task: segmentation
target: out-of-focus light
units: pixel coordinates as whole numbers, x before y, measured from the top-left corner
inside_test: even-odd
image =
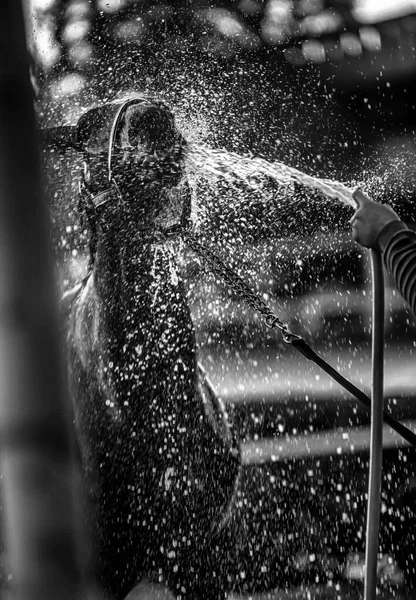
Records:
[[[48,10],[52,8],[56,3],[56,0],[30,0],[29,3],[30,8],[33,9]]]
[[[66,96],[73,95],[81,91],[85,87],[86,83],[86,79],[82,75],[75,73],[69,73],[59,80],[52,84],[52,92],[54,96]]]
[[[281,22],[285,20],[289,20],[292,16],[293,10],[293,3],[289,0],[269,0],[269,1],[265,8],[264,13],[266,18],[276,22]]]
[[[210,8],[197,11],[196,16],[202,21],[207,21],[212,24],[222,33],[228,37],[229,33],[231,38],[233,34],[242,30],[242,25],[240,21],[234,17],[233,13],[224,8]]]
[[[67,6],[65,12],[65,17],[68,19],[74,19],[72,20],[80,19],[86,17],[90,14],[92,10],[92,6],[88,0],[76,0]]]
[[[325,49],[323,43],[317,40],[311,39],[302,43],[302,49],[303,55],[307,61],[317,63],[321,63],[325,62],[326,58]]]
[[[281,44],[287,40],[291,33],[293,19],[293,3],[288,0],[269,0],[269,1],[264,10],[264,18],[261,23],[261,36],[265,43],[272,45],[275,44]]]
[[[234,40],[242,47],[251,49],[260,46],[260,41],[257,35],[250,31],[233,13],[226,9],[222,8],[214,8],[202,11],[197,15],[202,19],[207,20],[213,24],[218,32],[223,36],[232,40]]]
[[[233,38],[244,33],[244,28],[241,22],[236,18],[226,11],[223,12],[228,14],[218,15],[217,14],[213,20],[219,32],[226,37]]]
[[[142,19],[134,21],[127,20],[117,24],[114,28],[113,31],[114,36],[124,41],[129,42],[134,42],[139,43],[142,39],[146,31],[146,27],[144,21]]]
[[[97,5],[99,10],[100,10],[107,13],[115,13],[122,9],[126,4],[126,0],[98,0]]]
[[[81,42],[73,45],[69,48],[68,52],[71,63],[75,65],[82,65],[88,62],[93,58],[94,54],[94,50],[91,44]]]
[[[382,45],[380,32],[374,27],[361,27],[359,30],[359,35],[363,48],[368,51],[373,52],[377,52],[381,50]]]
[[[62,36],[64,41],[67,43],[73,43],[83,39],[87,36],[90,29],[90,21],[82,19],[74,21],[68,23],[63,30]]]
[[[316,35],[321,35],[327,33],[331,33],[338,30],[342,24],[343,21],[341,15],[333,11],[328,10],[322,12],[317,15],[311,15],[304,18],[300,23],[300,27],[301,33]]]
[[[352,56],[360,56],[362,53],[362,45],[359,38],[355,34],[351,33],[342,33],[340,36],[340,45],[345,54]]]
[[[61,49],[60,45],[56,43],[54,32],[54,24],[52,20],[48,19],[35,28],[33,38],[35,48],[43,67],[47,70],[53,66],[58,60],[61,54]]]
[[[357,21],[363,23],[374,23],[391,19],[410,14],[416,10],[416,0],[356,0],[355,5],[352,10],[352,14]]]
[[[282,26],[282,24],[269,20],[263,19],[261,26],[261,36],[264,42],[270,45],[275,45],[283,43],[287,40],[288,36],[286,28]]]

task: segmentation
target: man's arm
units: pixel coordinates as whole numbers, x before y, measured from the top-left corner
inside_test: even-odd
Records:
[[[357,189],[353,196],[357,203],[358,209],[351,220],[354,240],[363,246],[381,251],[386,269],[394,278],[397,288],[416,316],[416,233],[406,226],[391,207],[374,202]]]

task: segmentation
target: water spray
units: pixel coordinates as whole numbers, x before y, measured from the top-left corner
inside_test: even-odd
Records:
[[[367,514],[366,572],[365,579],[365,600],[375,600],[377,587],[377,564],[381,498],[382,450],[382,438],[383,420],[411,445],[416,448],[416,434],[383,410],[384,312],[384,291],[383,268],[381,254],[371,250],[373,302],[372,353],[372,388],[371,399],[363,392],[344,377],[315,352],[301,337],[292,333],[279,317],[274,314],[261,297],[248,286],[243,279],[222,261],[214,252],[202,245],[199,241],[189,230],[189,213],[185,218],[168,232],[161,232],[161,236],[168,240],[171,234],[175,237],[180,236],[186,244],[207,263],[212,271],[220,276],[233,290],[237,296],[261,314],[267,326],[271,329],[279,329],[285,341],[293,346],[309,360],[314,362],[371,411],[370,463]],[[246,158],[241,162],[241,156],[227,153],[228,159],[238,164],[237,174],[249,184],[251,177],[275,175],[276,167],[285,182],[296,182],[319,191],[328,196],[339,200],[346,205],[356,208],[356,203],[352,190],[340,183],[309,176],[282,163],[273,163],[257,158]],[[223,152],[199,147],[197,152],[190,152],[190,163],[198,170],[207,171],[216,178],[230,178],[230,173],[222,159]],[[81,152],[83,146],[83,140],[77,127],[67,127],[44,130],[41,135],[44,141],[60,150],[71,148]]]

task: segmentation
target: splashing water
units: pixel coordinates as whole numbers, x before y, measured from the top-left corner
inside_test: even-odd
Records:
[[[256,191],[260,191],[262,179],[269,178],[281,184],[296,183],[323,193],[327,197],[336,199],[349,206],[356,207],[356,203],[353,198],[353,190],[342,183],[338,181],[310,176],[281,162],[273,162],[257,157],[245,157],[233,152],[223,150],[213,149],[206,146],[193,144],[189,152],[188,161],[190,168],[212,180],[225,180],[230,183],[241,183]]]

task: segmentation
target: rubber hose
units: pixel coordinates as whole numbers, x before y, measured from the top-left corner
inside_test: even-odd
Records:
[[[384,282],[382,256],[378,251],[372,250],[371,255],[373,303],[372,316],[372,374],[371,417],[370,450],[366,538],[366,565],[364,595],[364,600],[375,600],[377,589],[377,571],[381,502],[383,435],[383,411],[384,355]]]

